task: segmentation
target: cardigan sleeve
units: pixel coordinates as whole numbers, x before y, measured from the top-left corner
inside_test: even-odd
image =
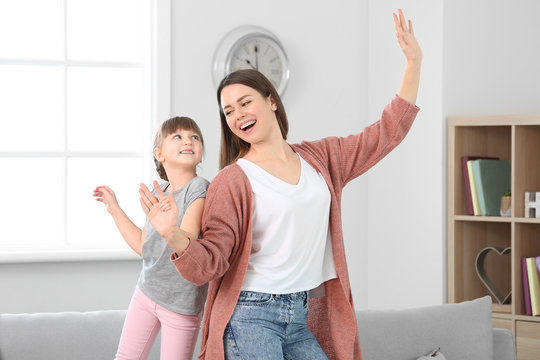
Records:
[[[229,268],[240,249],[240,239],[244,238],[246,224],[243,220],[244,211],[251,215],[251,203],[246,183],[240,179],[241,174],[225,167],[211,183],[208,189],[202,218],[201,231],[202,236],[198,239],[191,240],[189,245],[181,256],[172,255],[171,260],[181,275],[187,280],[199,286],[222,276]]]
[[[400,143],[408,132],[419,110],[417,106],[411,104],[396,95],[388,105],[384,108],[380,120],[366,127],[361,133],[344,137],[329,137],[313,142],[302,142],[298,147],[307,152],[316,159],[325,162],[324,165],[330,169],[333,177],[338,176],[340,182],[343,186],[347,183],[365,172],[379,161]]]

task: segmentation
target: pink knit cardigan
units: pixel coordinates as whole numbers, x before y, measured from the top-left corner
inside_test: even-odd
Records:
[[[304,142],[291,146],[299,154],[325,178],[331,194],[330,227],[334,261],[338,278],[325,282],[325,297],[310,298],[308,324],[330,360],[357,360],[362,358],[345,254],[341,221],[341,197],[343,187],[351,180],[365,172],[398,145],[408,132],[419,109],[396,95],[384,109],[380,120],[364,129],[362,133],[342,138],[330,137],[312,142]],[[200,360],[224,360],[223,340],[224,330],[234,310],[243,282],[251,250],[253,194],[249,181],[239,166],[233,163],[220,171],[210,185],[208,189],[202,223],[202,238],[192,242],[180,257],[174,255],[171,259],[184,278],[198,285],[209,282],[209,290],[204,315]]]

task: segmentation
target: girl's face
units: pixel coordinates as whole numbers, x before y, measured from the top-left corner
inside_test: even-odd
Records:
[[[223,88],[221,92],[221,101],[222,109],[229,127],[234,134],[243,140],[251,144],[265,140],[272,132],[275,132],[275,128],[279,129],[275,112],[277,107],[274,101],[271,97],[265,98],[256,90],[250,87],[240,84],[232,84]]]
[[[197,133],[191,130],[177,129],[176,131],[166,137],[163,141],[161,148],[155,150],[154,157],[163,164],[166,170],[175,167],[181,167],[193,170],[201,161],[203,153],[203,146],[201,142],[200,137]]]

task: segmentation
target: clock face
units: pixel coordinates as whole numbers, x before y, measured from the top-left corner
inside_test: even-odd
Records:
[[[281,95],[284,92],[289,75],[286,55],[280,45],[270,38],[263,35],[257,36],[248,36],[241,39],[231,48],[226,63],[226,73],[241,69],[253,69],[257,70],[266,76],[275,87]]]

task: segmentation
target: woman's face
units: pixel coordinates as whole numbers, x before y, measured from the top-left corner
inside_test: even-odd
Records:
[[[250,87],[240,84],[232,84],[223,88],[221,92],[221,106],[229,127],[234,134],[248,143],[253,144],[265,140],[278,126],[277,119],[275,113],[277,107],[271,96],[265,98],[256,90]]]

